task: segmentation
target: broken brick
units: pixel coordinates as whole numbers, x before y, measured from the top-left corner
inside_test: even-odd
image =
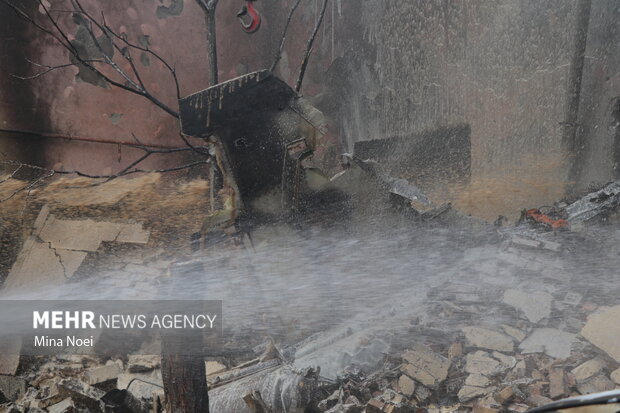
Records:
[[[564,370],[560,369],[551,369],[549,373],[549,398],[554,399],[565,397],[567,395],[566,376]]]

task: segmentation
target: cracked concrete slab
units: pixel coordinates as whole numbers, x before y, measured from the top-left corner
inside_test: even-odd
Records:
[[[32,285],[55,285],[63,283],[74,275],[86,257],[88,252],[96,252],[104,241],[128,243],[144,244],[148,242],[150,233],[137,223],[126,224],[120,223],[95,221],[90,219],[82,220],[74,220],[60,219],[51,214],[48,206],[43,206],[33,226],[32,234],[25,242],[4,284],[4,290],[23,288]]]
[[[513,289],[505,290],[503,301],[507,304],[522,312],[529,321],[536,323],[545,318],[548,318],[551,312],[551,305],[553,298],[550,294],[542,291],[530,292],[526,292]]]
[[[86,220],[68,220],[58,219],[50,215],[39,235],[43,241],[51,243],[53,248],[60,249],[95,252],[99,249],[101,242],[108,241],[114,241],[144,244],[148,241],[149,233],[144,230],[140,224],[125,224],[105,222],[100,222],[88,219]]]
[[[86,256],[87,252],[54,249],[50,247],[50,243],[46,242],[41,242],[31,237],[25,244],[7,278],[4,285],[5,290],[17,289],[36,284],[53,285],[63,283],[75,273]]]
[[[544,353],[554,358],[563,359],[570,357],[572,346],[577,335],[556,329],[548,328],[540,328],[534,330],[519,346],[523,354],[536,353]]]

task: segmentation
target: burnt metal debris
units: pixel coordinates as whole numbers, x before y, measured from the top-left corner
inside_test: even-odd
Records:
[[[266,70],[248,74],[214,86],[180,100],[180,108],[182,129],[184,134],[207,139],[215,139],[222,145],[221,158],[222,173],[233,178],[235,187],[240,198],[236,205],[243,214],[258,216],[264,215],[279,216],[291,210],[303,191],[302,185],[301,162],[313,153],[318,136],[322,134],[322,117],[318,111],[310,106],[287,84]]]

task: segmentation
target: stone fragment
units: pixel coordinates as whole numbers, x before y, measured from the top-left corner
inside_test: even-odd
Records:
[[[14,401],[18,399],[23,396],[26,392],[26,381],[22,378],[14,376],[0,375],[0,391],[8,401]]]
[[[510,404],[507,408],[507,412],[510,413],[524,413],[528,411],[530,407],[526,405],[521,403],[512,403],[514,404]]]
[[[498,406],[493,405],[489,405],[485,403],[475,403],[473,407],[472,412],[475,413],[499,413],[500,411],[500,407]]]
[[[160,370],[154,370],[148,373],[124,373],[118,376],[117,383],[117,389],[127,389],[136,402],[140,406],[139,410],[144,411],[150,411],[152,408],[153,394],[161,390],[163,386],[163,382]],[[131,381],[134,379],[138,379],[140,380]]]
[[[509,356],[499,352],[495,351],[491,354],[495,359],[499,360],[501,364],[507,368],[511,369],[516,365],[517,361],[515,357]]]
[[[610,377],[612,381],[618,385],[620,385],[620,368],[618,368],[611,373]]]
[[[549,398],[554,399],[562,398],[567,396],[566,376],[564,370],[559,368],[551,369],[549,373]]]
[[[512,387],[508,386],[497,392],[494,396],[495,400],[501,405],[503,405],[510,401],[514,396],[514,391]]]
[[[370,399],[366,406],[366,413],[382,413],[385,405],[384,403],[377,399],[373,398],[374,399]]]
[[[553,298],[550,294],[540,291],[532,293],[511,289],[505,291],[503,299],[503,302],[515,308],[523,313],[529,321],[536,323],[545,318],[549,317],[551,310],[551,305]]]
[[[512,352],[514,348],[513,340],[509,337],[503,334],[483,328],[477,327],[463,327],[463,331],[470,346],[486,349],[509,352]]]
[[[478,352],[467,354],[466,360],[465,371],[471,374],[479,374],[488,376],[491,375],[499,369],[500,369],[500,362],[490,357],[489,357],[488,353],[481,351],[476,351]]]
[[[510,242],[514,245],[528,247],[536,249],[539,249],[541,246],[541,242],[537,240],[526,238],[515,236],[511,238]]]
[[[471,374],[466,378],[465,385],[469,386],[478,387],[485,387],[489,385],[490,384],[490,380],[485,376],[480,374]]]
[[[549,398],[541,395],[533,395],[529,397],[527,401],[532,405],[536,407],[542,406],[553,402],[554,401]]]
[[[71,413],[75,410],[75,405],[72,399],[71,398],[67,398],[62,401],[56,404],[49,406],[48,411],[50,413]]]
[[[578,383],[583,382],[591,378],[599,373],[604,369],[606,365],[605,361],[599,358],[596,358],[585,362],[575,368],[571,371],[575,377]]]
[[[519,329],[505,324],[501,326],[505,333],[514,338],[515,340],[516,341],[520,343],[522,341],[526,338],[526,333]]]
[[[556,252],[560,252],[562,249],[562,245],[559,243],[553,241],[543,240],[541,242],[541,248]]]
[[[458,398],[461,403],[466,402],[478,397],[484,396],[494,391],[494,388],[485,388],[470,386],[465,385],[461,388],[458,393]]]
[[[620,305],[615,307],[607,308],[598,313],[591,315],[588,319],[586,324],[581,331],[581,335],[593,344],[605,352],[620,363],[620,340],[617,339],[620,337],[620,323],[617,321],[620,320]]]
[[[161,358],[157,355],[129,355],[128,360],[127,367],[129,372],[134,373],[139,373],[148,372],[160,367],[160,362]],[[212,373],[208,370],[207,370],[208,374]]]
[[[402,375],[401,375],[398,381],[398,387],[403,395],[410,397],[414,394],[416,386],[414,381],[406,375],[404,374]]]
[[[600,374],[585,382],[577,385],[578,390],[582,395],[595,393],[607,391],[612,390],[616,387],[614,383],[608,378],[604,375]]]
[[[207,375],[209,376],[221,373],[227,370],[227,366],[222,363],[215,361],[206,361],[206,367]]]
[[[8,404],[0,405],[0,413],[22,413],[22,410],[18,409],[14,404],[10,403]]]
[[[457,342],[452,344],[448,350],[448,358],[452,360],[453,359],[461,357],[463,354],[463,347],[461,343]]]
[[[419,401],[419,402],[423,402],[430,398],[432,394],[430,389],[422,385],[416,385],[416,389],[414,395],[415,399]]]
[[[547,328],[542,328],[538,329],[535,329],[529,337],[518,346],[524,354],[535,353],[544,353],[554,358],[563,359],[570,357],[571,348],[575,339],[575,335],[570,333],[555,329]]]
[[[64,379],[59,382],[58,386],[60,393],[66,397],[70,397],[77,403],[87,407],[90,411],[97,412],[102,410],[100,400],[105,394],[104,392],[81,381],[74,379]]]
[[[108,381],[117,379],[118,375],[121,374],[122,370],[118,364],[112,363],[104,366],[96,367],[89,369],[84,372],[84,378],[86,383],[93,385],[103,383]]]
[[[429,387],[436,387],[446,379],[451,362],[447,358],[435,353],[427,347],[422,345],[416,345],[413,349],[407,352],[403,355],[403,359],[409,363],[401,367],[401,371],[410,377]]]

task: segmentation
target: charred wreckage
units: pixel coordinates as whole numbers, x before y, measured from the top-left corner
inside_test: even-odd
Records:
[[[401,137],[356,143],[352,154],[341,154],[338,168],[327,167],[312,155],[324,149],[327,126],[322,113],[269,71],[258,71],[214,86],[179,100],[183,134],[208,140],[215,162],[210,164],[209,211],[200,230],[190,238],[195,255],[163,265],[154,262],[153,269],[167,267],[171,275],[165,285],[172,289],[197,269],[205,271],[196,258],[203,251],[246,250],[242,264],[251,275],[255,233],[262,227],[285,222],[301,230],[314,226],[355,226],[371,215],[387,222],[423,227],[424,223],[447,222],[459,227],[481,227],[495,249],[463,248],[459,256],[461,271],[488,278],[507,267],[523,273],[536,292],[528,291],[523,285],[507,288],[493,284],[485,290],[461,273],[448,273],[441,286],[430,284],[422,303],[427,313],[446,321],[447,330],[423,315],[398,318],[407,309],[384,308],[359,324],[318,329],[295,343],[283,345],[262,335],[244,336],[221,353],[213,352],[201,369],[191,369],[205,359],[169,360],[155,356],[134,355],[104,363],[87,355],[60,356],[42,365],[33,364],[28,380],[16,374],[18,368],[3,369],[0,386],[6,412],[57,412],[91,411],[156,413],[164,411],[163,383],[170,368],[186,367],[176,381],[191,380],[198,371],[207,382],[211,412],[318,412],[343,413],[472,411],[478,413],[546,411],[543,407],[560,398],[610,390],[620,384],[620,348],[612,336],[618,333],[618,307],[593,304],[599,298],[573,290],[566,278],[568,257],[576,239],[591,236],[586,229],[614,219],[620,203],[620,184],[615,182],[572,202],[525,210],[516,226],[507,226],[501,216],[493,227],[457,211],[448,203],[436,205],[420,188],[440,175],[453,180],[469,180],[471,156],[470,130],[467,124],[441,129],[409,139]],[[144,234],[134,227],[137,235],[125,237],[128,242],[143,243]],[[48,215],[42,213],[38,236],[43,237]],[[505,315],[492,324],[484,313]],[[577,398],[565,403],[587,403],[592,400]],[[554,316],[559,308],[565,314],[560,321]],[[120,239],[126,228],[119,228],[114,240]],[[397,292],[385,291],[387,299]]]

